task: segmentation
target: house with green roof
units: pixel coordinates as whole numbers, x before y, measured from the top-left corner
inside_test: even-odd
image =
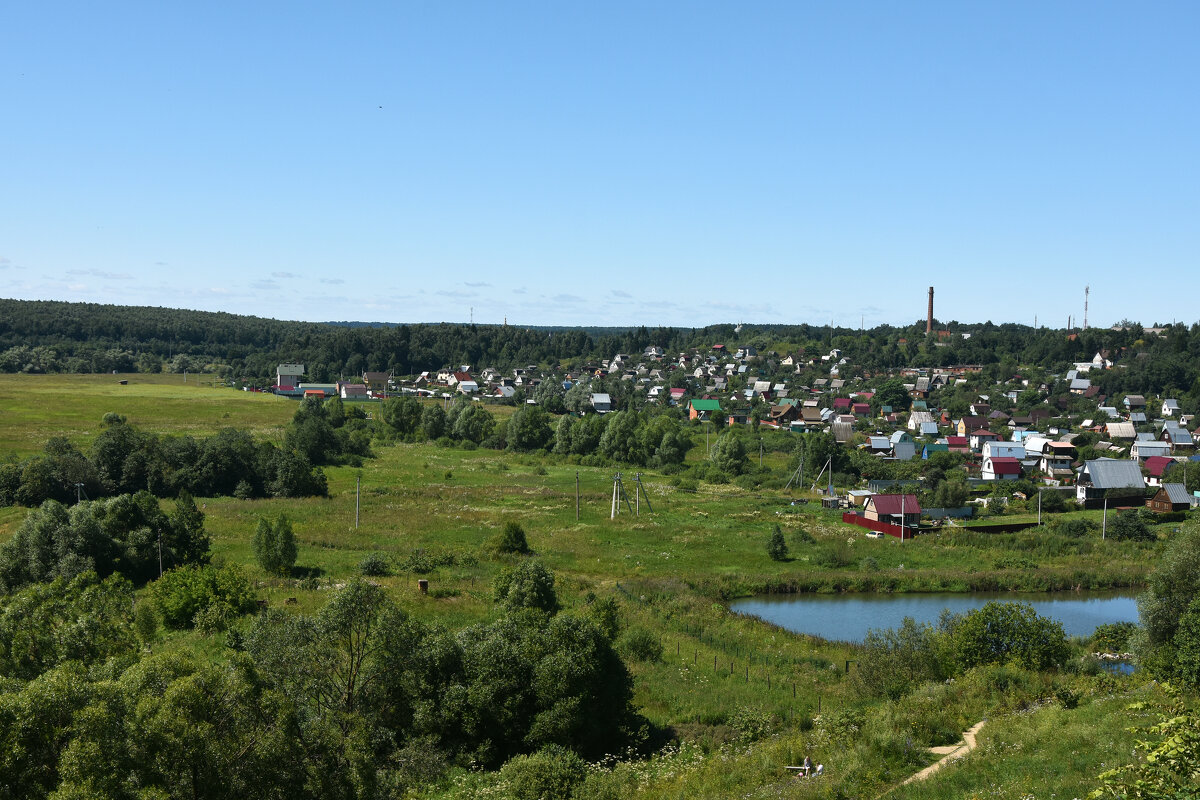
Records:
[[[719,400],[713,399],[693,399],[689,401],[688,409],[689,411],[689,419],[698,419],[705,420],[709,419],[712,413],[720,410]]]

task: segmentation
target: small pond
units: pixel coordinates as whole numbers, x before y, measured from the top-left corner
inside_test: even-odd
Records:
[[[1089,637],[1098,625],[1125,621],[1138,623],[1135,595],[1131,593],[1104,592],[1019,593],[1013,592],[978,592],[959,594],[934,593],[926,594],[851,594],[835,595],[813,594],[768,595],[733,601],[732,611],[757,617],[793,632],[817,636],[831,640],[862,642],[870,629],[899,628],[905,616],[935,625],[944,609],[960,614],[980,607],[992,600],[1023,602],[1032,605],[1039,614],[1061,622],[1068,636]]]

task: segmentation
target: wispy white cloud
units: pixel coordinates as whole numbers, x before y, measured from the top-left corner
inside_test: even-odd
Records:
[[[465,282],[464,286],[475,288],[490,288],[492,284],[485,282]]]
[[[299,278],[300,276],[294,273],[283,271],[278,271],[270,273],[272,278],[281,279],[286,279]]]
[[[133,276],[127,273],[114,273],[93,269],[81,270],[78,269],[74,270],[68,270],[67,274],[71,275],[96,277],[106,280],[131,280]]]
[[[473,298],[479,295],[474,292],[465,292],[457,290],[439,290],[434,292],[435,295],[452,298]]]
[[[612,295],[619,298],[632,298],[631,294],[622,290],[612,289]]]

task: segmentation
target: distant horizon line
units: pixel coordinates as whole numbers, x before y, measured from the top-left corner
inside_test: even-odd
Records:
[[[776,322],[716,321],[703,324],[641,322],[621,324],[601,323],[551,323],[489,322],[469,320],[404,320],[394,321],[372,320],[324,320],[278,317],[266,315],[180,306],[125,304],[87,300],[37,299],[9,297],[0,299],[21,303],[53,303],[167,310],[197,313],[224,314],[277,321],[344,327],[394,327],[404,325],[449,325],[573,330],[592,329],[619,330],[666,328],[698,330],[720,326],[767,328],[808,326],[812,328],[854,331],[868,331],[884,328],[900,329],[925,326],[927,319],[919,318],[907,323],[879,322],[871,326],[812,321]],[[944,329],[948,326],[969,327],[1014,325],[1034,330],[1046,330],[1070,332],[1099,329],[1113,331],[1141,323],[1125,320],[1109,325],[1089,325],[1086,329],[1077,325],[1057,327],[1025,322],[985,320],[981,321],[935,320],[938,326]],[[1156,320],[1152,325],[1140,325],[1145,330],[1163,329],[1179,324],[1190,327],[1200,322],[1187,322],[1176,320],[1166,323]]]

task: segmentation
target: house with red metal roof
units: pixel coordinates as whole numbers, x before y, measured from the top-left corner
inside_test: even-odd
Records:
[[[984,458],[981,470],[981,477],[985,480],[1015,480],[1021,477],[1021,463],[1016,457],[989,456]]]
[[[910,494],[875,494],[868,498],[865,505],[863,514],[867,519],[910,527],[915,527],[920,523],[921,509],[916,495]]]
[[[1145,460],[1144,467],[1147,477],[1147,484],[1151,486],[1162,486],[1164,476],[1168,469],[1177,463],[1175,459],[1167,456],[1151,456]]]

